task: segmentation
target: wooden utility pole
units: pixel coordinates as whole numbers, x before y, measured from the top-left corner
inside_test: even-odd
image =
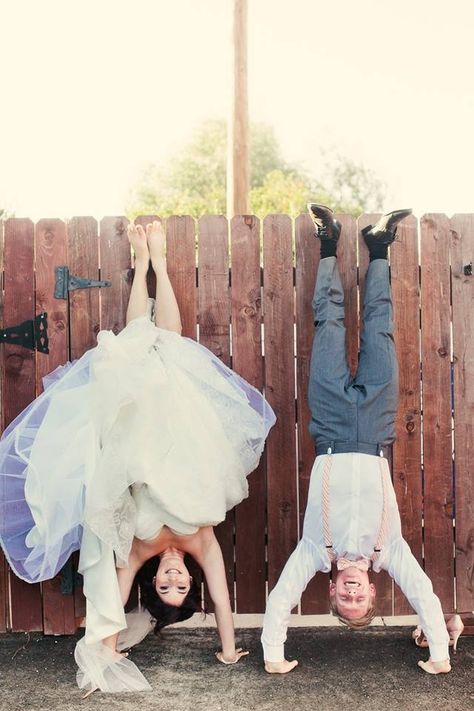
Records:
[[[228,139],[227,196],[227,213],[229,218],[236,214],[248,214],[249,172],[249,131],[248,108],[247,65],[247,0],[233,0],[233,84],[231,114],[229,122]]]

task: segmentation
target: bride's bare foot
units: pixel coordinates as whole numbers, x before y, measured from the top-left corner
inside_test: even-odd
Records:
[[[145,231],[141,225],[136,225],[133,223],[129,223],[127,230],[128,239],[133,249],[135,256],[135,267],[141,266],[148,269],[150,257]]]
[[[146,225],[146,234],[150,256],[153,265],[165,262],[166,235],[161,222],[156,220]]]

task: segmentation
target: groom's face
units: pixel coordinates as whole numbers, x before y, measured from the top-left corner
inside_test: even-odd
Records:
[[[338,613],[343,617],[349,619],[358,619],[365,616],[374,602],[376,590],[374,585],[370,583],[367,573],[354,567],[349,567],[342,571],[339,571],[335,582],[331,583],[329,589],[330,595],[337,608]]]

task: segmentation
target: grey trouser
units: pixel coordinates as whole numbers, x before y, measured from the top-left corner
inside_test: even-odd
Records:
[[[345,347],[344,298],[336,257],[329,257],[320,260],[313,300],[313,310],[316,327],[311,359],[308,395],[311,414],[310,433],[314,440],[319,454],[326,452],[329,446],[335,452],[363,452],[376,455],[395,440],[395,422],[398,400],[398,367],[393,337],[393,311],[390,291],[388,262],[384,258],[370,262],[366,279],[359,365],[354,379],[348,366]]]

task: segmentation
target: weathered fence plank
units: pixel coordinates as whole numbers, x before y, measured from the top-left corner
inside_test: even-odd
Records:
[[[100,223],[99,246],[100,270],[100,279],[112,281],[111,286],[99,289],[100,316],[100,328],[104,330],[111,330],[116,334],[123,329],[126,323],[126,313],[129,297],[131,282],[131,253],[127,233],[128,220],[123,217],[104,217]]]
[[[455,508],[456,566],[456,594],[457,610],[461,612],[473,611],[474,607],[474,479],[472,475],[472,469],[474,457],[474,277],[472,273],[472,264],[474,260],[474,215],[455,215],[451,220],[451,254],[454,384]]]
[[[197,296],[196,273],[196,230],[194,220],[188,216],[173,216],[167,220],[167,269],[179,306],[183,330],[182,335],[196,340],[197,326]]]
[[[366,275],[369,264],[369,253],[362,235],[362,230],[369,225],[375,225],[380,216],[380,213],[365,213],[359,217],[357,221],[358,235],[358,245],[359,295],[359,309],[360,317],[362,317],[364,290]]]
[[[5,222],[4,265],[4,285],[5,289],[4,310],[4,321],[7,326],[13,326],[35,317],[34,294],[34,226],[30,219],[11,218]],[[35,397],[35,353],[18,345],[5,345],[4,416],[4,425],[8,425]],[[12,631],[42,630],[43,625],[40,588],[39,584],[31,585],[26,583],[10,573],[11,608],[10,613]]]
[[[421,222],[421,329],[423,416],[424,524],[425,530],[424,543],[425,569],[432,581],[434,590],[439,597],[444,608],[449,612],[454,608],[453,512],[451,384],[450,343],[450,280],[449,257],[450,224],[445,215],[425,215]]]
[[[263,371],[261,330],[262,318],[260,253],[260,223],[256,217],[238,217],[232,218],[231,227],[232,294],[232,368],[260,391],[263,387]],[[265,593],[266,575],[265,552],[266,513],[265,454],[258,467],[249,477],[249,497],[238,506],[235,513],[236,537],[235,555],[236,571],[236,596],[237,612],[246,613],[264,612],[265,606]]]
[[[344,294],[346,339],[346,350],[348,363],[351,371],[354,375],[357,368],[358,362],[359,336],[358,285],[357,250],[357,221],[350,215],[337,214],[336,218],[340,221],[342,228],[338,246],[338,262]]]
[[[99,293],[98,288],[72,290],[69,295],[70,321],[70,350],[72,359],[80,358],[87,349],[96,346],[96,339],[100,326]],[[68,223],[68,252],[69,269],[72,274],[85,278],[99,280],[98,230],[97,221],[91,217],[75,217]]]
[[[264,219],[263,240],[264,266],[264,339],[266,395],[278,419],[267,440],[268,576],[269,590],[273,588],[288,557],[296,546],[298,529],[296,454],[296,439],[294,331],[294,303],[292,237],[292,225],[290,219],[283,215],[270,215]]]
[[[199,292],[199,342],[218,356],[226,365],[230,365],[230,323],[228,231],[227,220],[221,216],[206,216],[199,219],[198,258]],[[234,510],[227,513],[226,520],[216,527],[216,535],[222,548],[231,603],[234,607]]]
[[[418,252],[417,223],[415,218],[411,217],[400,224],[397,231],[397,241],[390,252],[392,294],[394,306],[395,332],[394,336],[399,364],[399,407],[396,425],[397,439],[393,447],[393,459],[392,476],[402,522],[402,532],[418,562],[422,565],[422,488],[421,465],[421,412],[420,369],[420,333],[419,329],[420,315],[419,258]],[[395,614],[411,614],[413,610],[399,588],[395,586],[394,608]]]
[[[58,299],[54,298],[55,278],[55,267],[68,265],[66,227],[64,222],[58,219],[42,219],[36,224],[35,235],[35,267],[36,289],[36,313],[47,312],[48,318],[49,354],[38,355],[36,366],[36,390],[38,394],[43,390],[42,381],[43,377],[68,360],[68,329],[69,325],[67,300]]]
[[[42,378],[68,360],[68,301],[54,298],[55,278],[55,267],[67,265],[67,244],[65,223],[57,219],[43,219],[36,224],[35,237],[36,308],[36,313],[47,312],[48,318],[49,354],[38,355],[36,363],[36,394],[42,393]],[[66,594],[61,591],[61,576],[57,575],[54,579],[42,582],[43,612],[43,627],[45,634],[71,634],[75,632],[76,626],[74,610],[74,600],[72,592]]]

